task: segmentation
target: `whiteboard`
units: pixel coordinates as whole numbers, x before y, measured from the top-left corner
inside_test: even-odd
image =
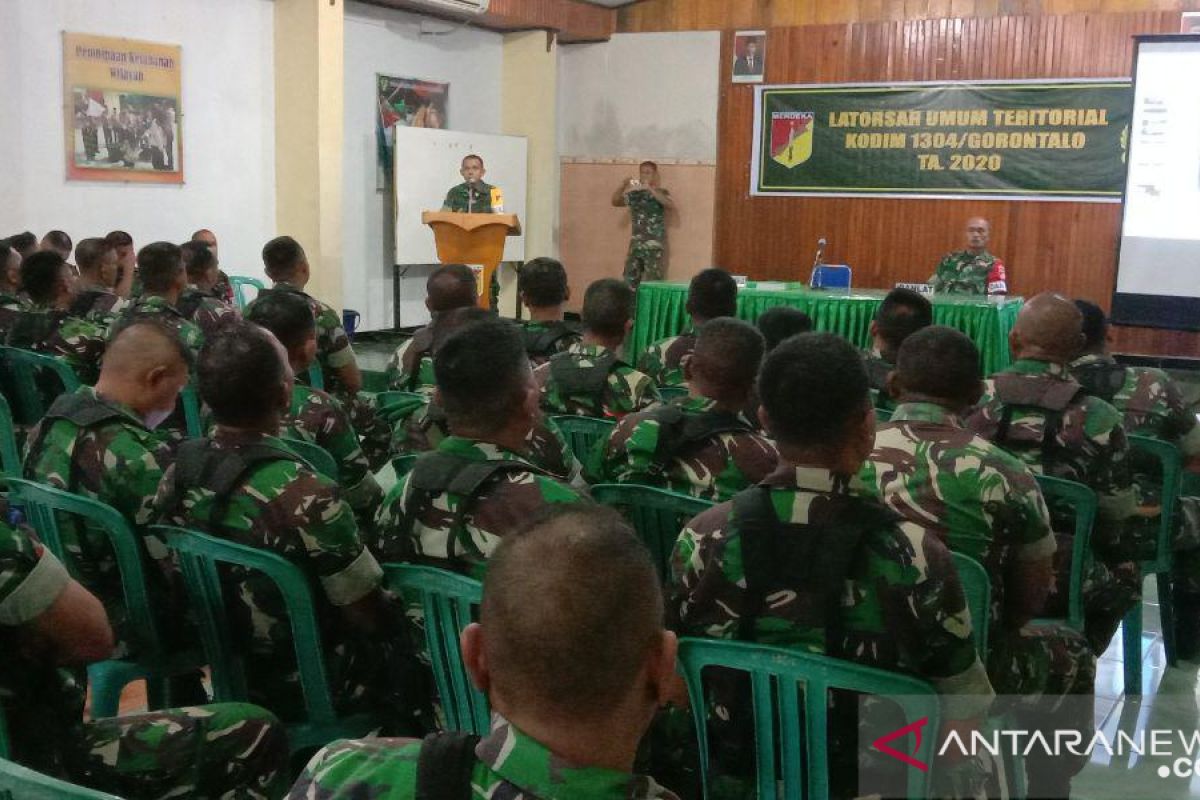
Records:
[[[421,223],[422,211],[440,209],[449,189],[463,181],[459,173],[462,157],[475,153],[484,159],[486,174],[482,180],[503,190],[505,213],[517,214],[523,225],[525,221],[527,176],[527,139],[519,137],[396,126],[394,155],[395,217],[395,263],[401,265],[438,263],[433,231]],[[503,261],[524,261],[524,235],[507,237]]]

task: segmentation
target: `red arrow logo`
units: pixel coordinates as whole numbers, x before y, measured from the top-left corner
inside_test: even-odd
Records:
[[[928,718],[924,717],[914,722],[875,740],[872,745],[876,749],[908,765],[925,772],[929,769],[928,765],[908,754],[899,751],[889,746],[889,743],[906,736],[910,733],[915,733],[916,739],[914,753],[920,749],[922,740],[922,728],[928,724]]]

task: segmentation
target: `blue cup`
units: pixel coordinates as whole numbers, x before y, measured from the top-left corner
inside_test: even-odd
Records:
[[[344,309],[342,314],[343,326],[349,338],[353,338],[362,315],[357,311],[350,309]]]

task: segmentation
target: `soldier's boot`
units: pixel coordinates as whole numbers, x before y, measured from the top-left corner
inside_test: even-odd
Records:
[[[1200,594],[1175,587],[1172,588],[1172,600],[1174,608],[1175,646],[1177,658],[1194,662],[1200,658]]]

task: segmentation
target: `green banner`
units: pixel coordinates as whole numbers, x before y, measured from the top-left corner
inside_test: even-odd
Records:
[[[751,193],[755,195],[820,195],[958,197],[1120,202],[1125,177],[1132,95],[1129,81],[1055,81],[1051,82],[774,86],[758,86]]]

